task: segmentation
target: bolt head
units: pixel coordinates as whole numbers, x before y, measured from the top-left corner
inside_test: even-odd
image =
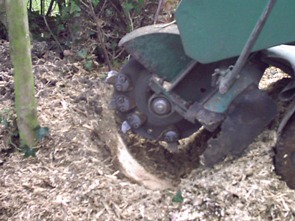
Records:
[[[155,113],[159,115],[163,115],[167,114],[171,111],[171,107],[170,103],[166,98],[162,97],[159,97],[155,99],[152,102],[152,109]]]
[[[173,143],[178,141],[179,137],[177,132],[172,130],[167,132],[166,132],[164,136],[164,141],[168,142],[169,143]]]

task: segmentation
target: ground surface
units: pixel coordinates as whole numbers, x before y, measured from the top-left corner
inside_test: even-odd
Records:
[[[21,152],[11,148],[9,137],[10,130],[3,122],[0,126],[0,220],[48,220],[52,221],[101,220],[169,220],[175,221],[198,220],[295,220],[295,191],[289,189],[274,172],[272,160],[276,137],[277,119],[255,140],[241,158],[234,160],[229,159],[212,169],[198,168],[197,154],[202,142],[195,142],[193,151],[189,146],[189,153],[182,152],[173,156],[159,146],[152,143],[147,143],[135,137],[129,137],[126,141],[132,152],[143,159],[143,164],[157,171],[158,175],[174,179],[176,185],[171,190],[151,190],[130,181],[119,170],[112,156],[111,151],[116,143],[117,130],[114,126],[113,112],[107,108],[107,100],[112,91],[103,82],[104,70],[98,68],[90,73],[84,70],[81,63],[72,61],[68,58],[61,60],[53,51],[48,51],[46,43],[34,44],[33,59],[40,125],[50,127],[50,136],[41,143],[36,158],[25,158]],[[2,118],[10,121],[13,108],[13,80],[7,42],[0,42],[0,114]],[[183,196],[183,202],[172,202],[178,191]],[[273,81],[279,77],[277,71],[266,81]],[[147,156],[138,150],[146,147],[149,149]],[[159,166],[155,160],[147,161],[152,156],[157,156]]]

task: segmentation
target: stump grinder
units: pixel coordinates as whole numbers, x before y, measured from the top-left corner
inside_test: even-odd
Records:
[[[264,130],[277,115],[277,103],[263,90],[259,89],[258,85],[266,69],[272,66],[280,69],[290,76],[290,83],[278,93],[280,99],[289,103],[289,107],[282,119],[278,131],[279,138],[277,142],[274,161],[277,174],[281,176],[290,188],[295,189],[295,115],[295,103],[294,99],[295,85],[294,79],[295,69],[295,30],[293,26],[295,22],[295,5],[293,0],[278,1],[274,0],[226,0],[222,1],[210,0],[182,0],[175,13],[176,21],[168,24],[157,24],[136,29],[122,38],[119,44],[129,53],[131,58],[125,66],[118,72],[111,71],[105,82],[114,85],[114,94],[113,101],[117,114],[122,121],[122,131],[130,130],[143,137],[148,139],[166,142],[171,151],[177,150],[179,140],[188,137],[203,127],[212,134],[202,155],[202,163],[206,166],[211,167],[220,162],[229,155],[240,156],[248,145]]]

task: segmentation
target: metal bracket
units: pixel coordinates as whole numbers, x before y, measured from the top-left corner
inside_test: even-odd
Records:
[[[185,114],[184,118],[192,122],[193,122],[196,120],[204,126],[208,131],[213,132],[222,122],[225,118],[225,114],[217,113],[207,110],[200,104],[197,102],[196,102],[192,105],[191,105]]]
[[[260,34],[264,26],[266,21],[270,14],[276,2],[276,0],[270,0],[266,8],[257,22],[244,47],[239,57],[234,66],[233,70],[230,72],[225,76],[220,79],[219,90],[220,94],[225,94],[233,84],[238,77],[246,62],[250,54],[252,49]]]
[[[187,120],[190,122],[194,123],[198,122],[204,126],[208,131],[214,131],[220,124],[224,119],[225,115],[221,113],[216,113],[212,111],[206,110],[200,103],[196,102],[195,102],[191,105],[186,101],[172,92],[166,91],[160,84],[157,80],[152,78],[149,85],[152,90],[156,92],[155,93],[159,94],[163,94],[165,96],[174,104],[173,109]]]

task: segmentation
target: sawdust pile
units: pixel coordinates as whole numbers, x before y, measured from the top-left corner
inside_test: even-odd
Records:
[[[161,191],[153,191],[139,185],[132,183],[121,174],[113,163],[113,159],[109,150],[108,142],[114,129],[110,127],[113,120],[111,111],[107,108],[106,99],[110,94],[110,90],[103,83],[103,69],[98,69],[90,73],[85,71],[80,63],[71,61],[67,58],[62,60],[53,52],[47,50],[44,42],[40,54],[34,57],[34,68],[38,106],[38,114],[41,125],[50,128],[50,136],[41,143],[36,158],[25,158],[22,153],[12,148],[9,144],[9,129],[4,125],[0,124],[0,220],[48,220],[52,221],[101,220],[170,220],[175,221],[198,220],[295,220],[295,191],[288,189],[285,184],[275,175],[272,161],[274,144],[276,140],[275,124],[264,131],[248,149],[244,156],[235,160],[229,159],[212,169],[197,168],[182,178],[179,185],[173,189]],[[0,113],[2,117],[13,110],[13,82],[11,66],[8,56],[8,42],[3,42],[0,46]],[[172,201],[177,191],[183,196],[183,202],[177,202]]]

